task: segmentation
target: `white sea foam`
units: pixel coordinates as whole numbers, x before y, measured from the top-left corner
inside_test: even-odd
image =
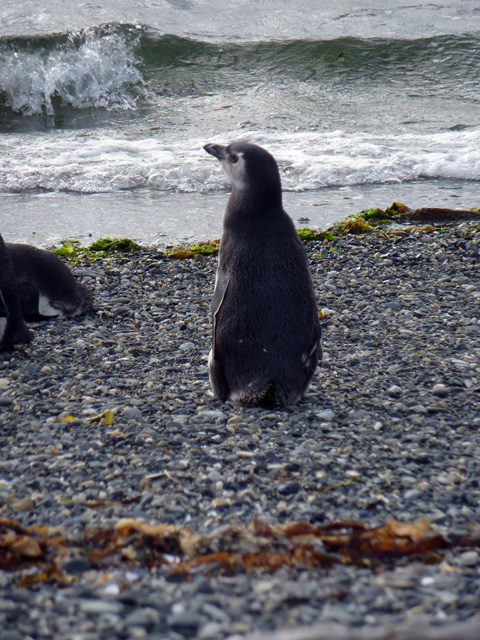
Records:
[[[5,105],[14,111],[27,115],[43,114],[54,115],[52,100],[61,99],[61,103],[80,109],[92,107],[111,109],[134,109],[138,93],[143,88],[143,78],[136,66],[137,62],[131,47],[120,32],[101,35],[95,31],[87,32],[78,46],[72,41],[49,50],[42,48],[32,51],[6,49],[0,52],[0,88]]]
[[[97,130],[82,138],[77,132],[54,131],[30,136],[11,134],[0,139],[0,192],[19,192],[39,189],[85,193],[98,193],[140,188],[164,191],[187,192],[212,192],[227,188],[227,182],[219,166],[203,150],[204,139],[197,138],[174,142],[165,142],[153,137],[130,140],[104,130]],[[278,132],[252,131],[242,137],[267,147],[279,162],[284,190],[307,191],[321,188],[402,182],[423,178],[480,180],[480,128],[460,131],[449,131],[430,135],[404,134],[385,136],[363,133],[348,135],[342,131],[322,132]],[[238,131],[216,137],[216,142],[227,142],[240,137]]]

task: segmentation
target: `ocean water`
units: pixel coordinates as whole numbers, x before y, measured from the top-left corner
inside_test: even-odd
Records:
[[[412,207],[428,205],[467,208],[480,206],[480,4],[476,1],[414,1],[407,5],[385,1],[331,3],[309,0],[300,2],[239,0],[230,7],[217,0],[128,1],[4,0],[0,6],[0,231],[7,240],[46,245],[68,238],[85,241],[107,235],[132,237],[145,244],[164,244],[219,237],[229,188],[217,162],[203,151],[204,143],[245,139],[267,147],[277,159],[281,171],[285,207],[298,225],[324,228],[366,207],[385,207],[397,199]]]

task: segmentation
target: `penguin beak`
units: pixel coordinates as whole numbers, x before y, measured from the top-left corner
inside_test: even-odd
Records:
[[[226,158],[225,157],[225,151],[226,147],[221,145],[209,143],[210,144],[206,144],[203,148],[210,154],[215,157],[220,161],[221,161]]]

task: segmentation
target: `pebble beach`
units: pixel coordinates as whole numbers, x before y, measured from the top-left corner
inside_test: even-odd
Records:
[[[155,248],[107,259],[80,259],[71,269],[94,293],[97,313],[76,319],[33,324],[33,343],[0,355],[0,543],[8,535],[39,537],[41,528],[63,536],[62,553],[42,547],[42,552],[0,572],[0,639],[5,640],[39,639],[98,640],[146,638],[156,640],[265,638],[277,631],[293,639],[295,629],[335,623],[345,631],[399,627],[416,620],[431,627],[470,624],[480,605],[480,225],[468,223],[341,236],[330,242],[306,242],[322,320],[324,357],[304,401],[285,410],[267,410],[220,403],[210,398],[207,365],[211,336],[209,307],[215,282],[216,256],[174,261]],[[332,560],[227,569],[215,562],[172,573],[176,550],[156,562],[145,562],[138,546],[116,556],[92,554],[93,547],[78,543],[89,532],[110,532],[125,518],[138,523],[176,527],[215,551],[245,551],[245,533],[257,519],[269,527],[300,521],[318,527],[340,522],[356,522],[371,530],[388,522],[419,523],[445,542],[429,554],[348,562],[336,556],[320,538],[311,540],[315,552]],[[49,558],[57,573],[42,574]],[[288,536],[276,542],[288,552]]]

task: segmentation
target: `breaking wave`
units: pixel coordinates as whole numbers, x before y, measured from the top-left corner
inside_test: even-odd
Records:
[[[53,115],[58,106],[70,106],[76,109],[103,108],[108,110],[119,109],[133,109],[139,96],[145,92],[145,83],[138,67],[140,60],[135,54],[135,48],[139,35],[135,27],[91,28],[80,32],[48,36],[7,38],[0,39],[0,105],[14,112],[28,116],[40,114]]]

